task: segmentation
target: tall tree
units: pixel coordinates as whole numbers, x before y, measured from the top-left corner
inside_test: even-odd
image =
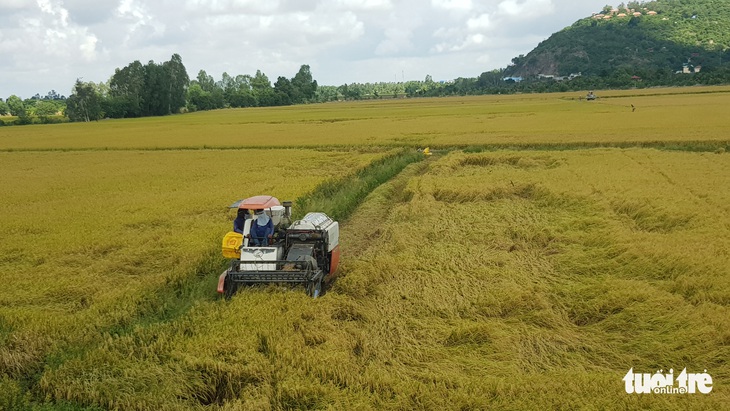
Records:
[[[110,99],[113,100],[109,103],[115,107],[114,113],[108,113],[114,117],[138,117],[143,115],[142,109],[143,103],[143,93],[145,86],[145,67],[138,61],[134,61],[122,69],[116,69],[114,74],[110,80]]]
[[[203,90],[209,92],[213,92],[216,87],[216,83],[213,77],[207,74],[205,70],[200,70],[196,78],[198,83]]]
[[[50,122],[51,117],[55,115],[58,111],[58,107],[52,101],[42,100],[37,103],[35,109],[35,115],[39,118],[42,123],[46,123]]]
[[[187,91],[190,81],[189,77],[179,54],[173,54],[170,61],[163,64],[163,65],[168,77],[168,113],[175,113],[185,106]]]
[[[1,99],[0,100],[0,115],[5,115],[9,113],[9,108],[7,104]]]
[[[193,83],[198,85],[206,94],[206,105],[209,108],[204,108],[198,105],[198,109],[215,109],[225,107],[225,100],[223,90],[215,81],[213,77],[207,74],[204,70],[200,70],[196,79]]]
[[[252,77],[249,75],[239,75],[232,79],[226,72],[223,75],[222,83],[225,84],[225,99],[231,107],[249,107],[256,106],[257,102],[252,91],[251,84]]]
[[[193,81],[187,91],[188,109],[191,111],[206,110],[210,110],[214,108],[214,105],[212,100],[211,93],[204,90],[201,86],[198,81]]]
[[[268,77],[264,73],[258,70],[251,81],[251,85],[254,95],[258,102],[259,106],[272,106],[276,104],[275,95]]]
[[[271,84],[269,79],[261,70],[257,70],[256,74],[251,81],[251,86],[255,92],[260,92],[271,88]]]
[[[145,67],[145,85],[143,95],[143,101],[144,115],[151,116],[159,116],[169,114],[170,102],[169,84],[170,80],[162,66],[157,64],[150,60]]]
[[[71,121],[83,121],[88,122],[93,120],[96,121],[102,117],[102,113],[99,95],[93,83],[89,82],[85,83],[77,79],[71,96],[67,100],[66,114]]]
[[[25,105],[22,99],[16,95],[11,95],[7,100],[7,104],[9,111],[12,116],[21,116],[25,114]]]
[[[314,80],[309,65],[302,65],[297,73],[291,81],[294,91],[292,96],[292,103],[302,103],[312,101],[314,100],[318,86],[316,80]]]
[[[294,88],[291,83],[286,77],[280,76],[277,81],[274,85],[275,105],[291,105],[293,101],[293,97],[296,93]]]

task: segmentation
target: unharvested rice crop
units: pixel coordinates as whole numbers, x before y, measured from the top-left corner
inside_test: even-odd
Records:
[[[264,193],[275,194],[283,199],[295,199],[323,181],[364,166],[382,154],[370,153],[300,150],[207,150],[203,151],[103,151],[0,153],[0,186],[3,190],[0,206],[3,224],[0,251],[0,372],[17,376],[31,374],[47,354],[55,348],[76,349],[103,334],[123,330],[151,311],[158,309],[155,292],[161,288],[180,286],[191,275],[230,228],[232,218],[225,208],[237,199]]]
[[[140,326],[90,347],[84,354],[46,370],[41,380],[43,390],[57,398],[126,409],[204,407],[227,409],[281,409],[322,408],[345,409],[623,409],[627,408],[722,409],[730,398],[726,385],[730,342],[730,255],[730,192],[720,188],[730,174],[730,158],[726,155],[633,149],[604,149],[573,152],[508,152],[469,154],[458,152],[410,167],[400,177],[377,189],[347,223],[342,242],[346,252],[343,271],[324,298],[312,301],[303,292],[273,286],[244,289],[230,301],[200,301],[185,314],[168,321]],[[716,382],[711,395],[626,395],[622,378],[631,367],[638,372],[688,368],[689,373],[708,370]]]
[[[615,144],[697,141],[727,142],[730,123],[726,108],[730,105],[730,87],[658,89],[599,93],[599,100],[590,102],[577,99],[586,93],[569,93],[404,100],[345,102],[290,107],[222,110],[166,117],[102,121],[89,124],[67,124],[30,127],[5,127],[0,130],[0,150],[118,148],[199,148],[356,146],[422,146],[516,145]]]
[[[283,108],[220,111],[159,118],[0,129],[0,215],[3,219],[0,255],[0,409],[128,410],[439,409],[723,409],[730,400],[730,321],[730,161],[725,112],[730,88],[613,91],[590,103],[578,99],[578,93],[325,104]],[[300,203],[299,213],[311,206],[341,216],[342,267],[322,298],[311,300],[302,289],[277,286],[244,287],[229,301],[217,298],[214,285],[226,262],[220,255],[220,241],[233,219],[224,208],[237,199],[263,192]],[[628,395],[621,380],[630,368],[645,373],[684,369],[695,374],[707,370],[715,382],[710,395]],[[412,161],[415,147],[434,146],[436,155],[414,164],[362,197]]]

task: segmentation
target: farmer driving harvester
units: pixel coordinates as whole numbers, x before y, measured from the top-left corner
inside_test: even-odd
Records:
[[[272,219],[262,210],[256,210],[255,221],[251,223],[250,236],[251,246],[267,246],[271,237],[273,236],[274,230],[274,225]]]
[[[274,196],[260,195],[235,202],[229,208],[236,208],[238,222],[234,223],[234,231],[226,234],[222,242],[222,255],[230,260],[230,267],[219,276],[217,291],[230,299],[240,286],[248,284],[278,283],[301,284],[305,286],[308,294],[315,298],[321,295],[326,277],[334,273],[339,263],[339,223],[322,212],[310,212],[300,219],[292,222],[291,217],[292,202],[286,201],[282,204]],[[249,213],[255,211],[254,217]]]

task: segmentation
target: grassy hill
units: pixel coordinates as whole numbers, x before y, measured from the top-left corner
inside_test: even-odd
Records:
[[[607,6],[590,17],[585,18],[554,34],[525,56],[516,57],[506,73],[512,76],[532,76],[540,74],[567,76],[573,73],[606,77],[612,73],[621,72],[656,77],[669,76],[682,69],[686,63],[692,72],[698,66],[705,71],[711,71],[730,63],[730,2],[722,0],[663,0],[659,1],[623,3],[615,7]]]

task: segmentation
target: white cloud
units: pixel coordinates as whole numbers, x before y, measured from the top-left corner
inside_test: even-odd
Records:
[[[499,3],[498,8],[500,13],[508,16],[522,18],[530,18],[553,13],[554,9],[554,6],[551,0],[505,0]]]
[[[25,18],[20,26],[22,31],[24,46],[32,45],[39,48],[47,55],[62,58],[77,58],[85,62],[90,62],[96,59],[97,55],[96,44],[98,40],[87,28],[78,26],[70,23],[68,11],[63,6],[63,2],[59,0],[37,0],[37,7],[40,12],[31,17]],[[45,64],[41,61],[40,65]]]
[[[334,3],[341,8],[348,10],[359,11],[357,10],[370,11],[381,11],[390,10],[394,7],[390,0],[335,0]]]
[[[262,15],[273,14],[279,11],[280,3],[278,0],[267,0],[263,1],[259,0],[186,0],[184,3],[185,8],[192,12],[204,14],[226,14],[230,13],[235,14],[258,14]]]
[[[409,29],[397,28],[389,28],[385,30],[386,39],[377,46],[375,52],[376,55],[393,55],[399,53],[397,52],[408,50],[413,48],[413,44],[411,41],[412,33]]]
[[[433,7],[442,9],[451,10],[472,10],[473,5],[471,0],[430,0]]]
[[[489,14],[485,13],[475,17],[467,19],[467,28],[471,30],[484,30],[492,28],[492,22]]]
[[[232,75],[252,74],[259,68],[273,80],[280,76],[292,77],[302,64],[309,64],[319,84],[338,84],[354,82],[423,79],[426,74],[445,80],[461,76],[478,76],[481,72],[505,66],[515,56],[526,53],[552,33],[602,8],[604,0],[395,0],[0,0],[0,98],[13,94],[29,96],[55,89],[67,95],[76,78],[98,82],[107,81],[114,71],[134,61],[167,61],[174,52],[180,54],[190,76],[194,78],[202,68],[217,79],[224,70]]]
[[[144,44],[151,37],[159,37],[163,35],[166,28],[165,24],[155,18],[156,17],[141,0],[122,0],[116,10],[117,16],[124,22],[126,22],[124,44],[133,43]]]
[[[0,11],[7,12],[20,10],[30,8],[34,5],[34,1],[24,0],[3,0],[0,4]]]
[[[96,57],[96,47],[99,40],[94,36],[87,36],[83,42],[79,45],[79,49],[83,57],[88,61],[93,61]]]
[[[37,0],[37,3],[42,12],[50,15],[56,18],[57,24],[63,27],[68,27],[68,11],[63,8],[61,3],[55,3],[50,0]]]

